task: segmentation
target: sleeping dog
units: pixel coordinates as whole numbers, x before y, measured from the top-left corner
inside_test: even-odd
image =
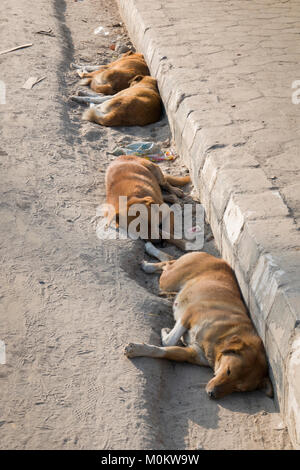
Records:
[[[79,76],[84,80],[80,81],[82,85],[89,85],[92,90],[98,93],[113,95],[116,93],[129,87],[132,79],[138,75],[145,76],[150,74],[149,70],[142,54],[130,52],[123,54],[121,58],[107,65],[100,66],[84,67],[78,70]],[[95,68],[97,69],[88,73],[86,70],[91,70]]]
[[[263,344],[256,332],[247,314],[234,273],[228,264],[223,260],[202,252],[194,252],[186,254],[176,260],[170,260],[169,256],[154,247],[151,243],[146,243],[146,250],[149,254],[159,259],[160,263],[150,263],[144,262],[143,268],[146,273],[162,272],[160,279],[160,288],[165,292],[178,292],[173,308],[176,323],[172,330],[162,329],[162,347],[146,344],[132,343],[125,347],[125,355],[130,358],[142,356],[189,362],[193,364],[211,367],[214,371],[214,376],[207,384],[206,391],[210,398],[220,398],[236,391],[249,391],[262,388],[270,398],[273,394],[272,385],[268,376],[268,367]],[[187,346],[177,345],[182,336]]]
[[[104,126],[144,126],[148,124],[156,122],[160,119],[162,109],[160,96],[157,87],[157,82],[153,77],[138,75],[131,80],[129,88],[121,91],[114,95],[100,96],[92,94],[88,96],[72,96],[71,99],[81,103],[92,103],[97,104],[84,112],[82,119],[92,121]]]
[[[173,213],[168,211],[168,206],[164,204],[165,214],[159,213],[158,206],[162,206],[164,202],[175,203],[178,201],[177,197],[183,197],[183,191],[177,186],[183,186],[190,182],[190,176],[180,177],[176,177],[163,174],[158,165],[140,157],[131,155],[129,156],[121,156],[115,159],[109,166],[106,173],[106,196],[107,210],[104,215],[107,217],[107,228],[115,218],[116,227],[119,228],[120,220],[126,220],[127,227],[137,217],[135,211],[131,212],[135,205],[140,204],[145,210],[141,217],[143,218],[141,223],[147,232],[146,239],[151,239],[151,234],[158,226],[164,217],[170,217],[170,227],[166,237],[169,242],[184,250],[186,241],[182,239],[174,239],[173,220]],[[120,196],[127,197],[126,205],[123,207],[120,203]],[[158,217],[153,217],[153,210],[157,210]],[[162,195],[162,189],[168,193]],[[162,235],[160,231],[158,238]]]

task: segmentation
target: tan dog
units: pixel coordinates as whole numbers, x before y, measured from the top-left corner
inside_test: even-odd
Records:
[[[139,204],[146,208],[145,212],[145,216],[141,223],[146,227],[147,233],[146,239],[151,239],[150,233],[153,228],[151,222],[151,206],[155,204],[161,205],[165,202],[173,203],[177,202],[177,197],[183,197],[183,191],[173,186],[183,186],[190,182],[190,177],[175,177],[163,174],[158,165],[140,157],[134,156],[120,156],[111,163],[108,168],[106,174],[106,203],[109,205],[106,213],[108,227],[114,218],[116,218],[116,226],[119,227],[121,217],[127,219],[127,227],[132,221],[136,219],[136,215],[130,215],[130,210],[134,204]],[[170,238],[168,241],[182,249],[185,249],[185,240],[173,239],[173,221],[171,212],[171,219]],[[123,209],[120,205],[120,196],[127,196],[127,201]],[[161,189],[167,190],[169,194],[163,196]],[[168,209],[167,204],[164,208]],[[169,215],[167,210],[166,215]],[[157,218],[154,223],[157,223]]]
[[[78,71],[78,74],[85,80],[81,80],[81,84],[90,86],[93,91],[109,95],[113,95],[118,92],[127,88],[130,86],[130,81],[137,75],[145,76],[150,74],[149,70],[142,54],[129,51],[126,53],[119,59],[107,65],[102,66],[92,72]]]
[[[214,376],[208,383],[206,387],[207,394],[213,398],[219,398],[236,391],[249,391],[262,388],[270,398],[273,394],[272,385],[268,376],[268,369],[266,357],[262,341],[257,334],[247,314],[234,273],[228,264],[223,260],[202,252],[196,252],[185,254],[177,260],[169,260],[165,253],[156,249],[151,243],[146,243],[146,251],[163,262],[157,263],[150,263],[144,262],[143,269],[149,273],[163,271],[160,280],[160,288],[166,292],[178,292],[173,308],[176,322],[174,327],[169,333],[166,329],[162,329],[162,341],[163,347],[131,343],[125,349],[125,354],[129,357],[145,356],[180,361],[184,361],[203,366],[210,366],[214,371]],[[183,334],[187,347],[177,345]]]
[[[99,103],[101,103],[85,111],[83,115],[83,120],[89,120],[105,126],[143,126],[158,121],[160,118],[162,109],[160,96],[157,87],[157,81],[153,78],[149,76],[144,76],[138,75],[130,83],[130,87],[112,96],[96,97],[90,97],[86,98],[82,97],[77,97],[77,101]]]

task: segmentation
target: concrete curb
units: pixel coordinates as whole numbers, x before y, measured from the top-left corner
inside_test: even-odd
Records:
[[[175,45],[173,55],[164,35],[160,36],[156,29],[165,24],[160,1],[153,0],[150,5],[142,0],[118,0],[120,11],[132,39],[138,50],[144,54],[153,76],[157,78],[160,91],[178,150],[190,171],[195,187],[198,191],[219,248],[223,256],[234,269],[253,321],[264,342],[268,355],[275,392],[282,414],[288,427],[294,448],[300,448],[300,255],[299,233],[280,194],[272,185],[253,155],[244,153],[241,160],[241,135],[238,130],[228,133],[226,115],[219,107],[212,117],[218,124],[214,127],[205,127],[202,122],[212,118],[206,112],[201,110],[204,101],[214,106],[214,96],[201,85],[201,96],[199,92],[199,79],[195,81],[195,74],[177,67]]]

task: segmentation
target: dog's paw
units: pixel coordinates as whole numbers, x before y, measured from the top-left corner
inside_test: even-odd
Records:
[[[149,263],[147,261],[143,260],[142,261],[140,265],[142,270],[146,272],[147,272],[147,267]]]
[[[141,263],[141,268],[145,273],[150,274],[155,273],[157,270],[155,263],[150,263],[144,260]]]
[[[77,73],[80,78],[83,78],[85,73],[86,73],[86,70],[82,68],[80,68],[76,70]]]
[[[185,195],[184,194],[183,190],[182,190],[178,188],[173,188],[173,194],[174,192],[176,196],[180,198],[181,198]]]
[[[129,358],[135,357],[137,355],[139,344],[131,343],[129,343],[124,349],[124,355]]]
[[[161,335],[162,345],[165,346],[167,345],[166,340],[171,330],[170,328],[162,328],[161,333]]]

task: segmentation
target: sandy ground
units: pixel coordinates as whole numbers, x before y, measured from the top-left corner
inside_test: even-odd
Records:
[[[131,362],[123,356],[123,346],[130,341],[145,341],[159,344],[160,328],[173,325],[169,299],[158,297],[157,276],[147,276],[138,267],[144,256],[143,241],[101,241],[96,237],[95,226],[91,221],[104,197],[104,175],[114,147],[140,140],[162,142],[170,137],[167,119],[145,128],[108,129],[80,120],[83,108],[68,99],[78,88],[77,76],[70,68],[70,63],[106,63],[117,55],[108,48],[125,31],[118,24],[120,19],[114,2],[101,0],[66,1],[60,0],[2,0],[0,8],[1,50],[32,41],[32,47],[0,56],[0,79],[6,82],[6,105],[0,105],[1,133],[0,149],[1,165],[1,244],[0,339],[6,343],[7,363],[0,366],[0,448],[6,449],[286,449],[290,447],[288,436],[273,402],[260,393],[236,394],[219,401],[210,401],[203,390],[213,372],[203,368],[141,358]],[[30,76],[47,77],[31,90],[20,88]],[[185,174],[185,170],[179,160],[162,166],[175,174]],[[93,35],[94,29],[102,24],[110,35]],[[206,251],[216,253],[213,240],[205,244]],[[54,35],[41,35],[36,32],[51,28]],[[207,226],[206,236],[211,237]]]

